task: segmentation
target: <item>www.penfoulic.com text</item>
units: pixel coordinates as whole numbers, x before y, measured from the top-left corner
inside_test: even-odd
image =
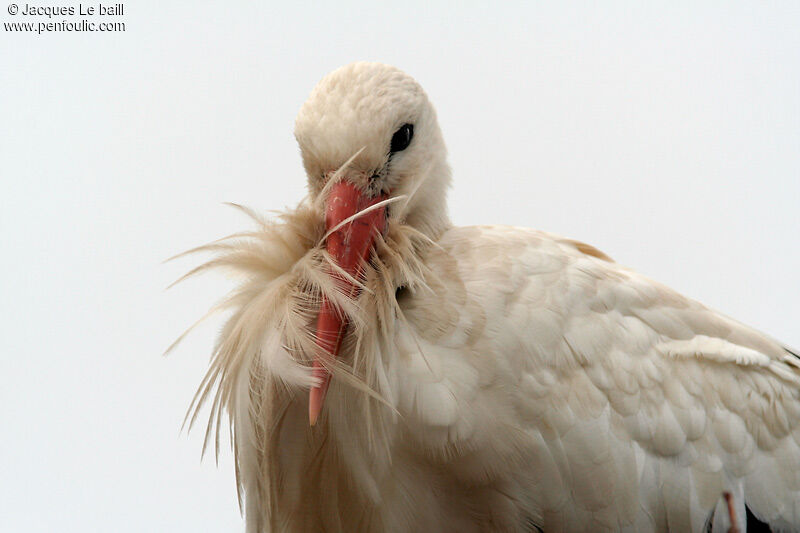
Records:
[[[126,30],[125,23],[118,19],[124,15],[125,7],[123,3],[106,4],[102,3],[93,4],[61,5],[44,5],[18,4],[12,3],[7,6],[7,13],[16,19],[8,20],[3,22],[4,30],[10,32],[27,32],[39,34],[53,32],[122,32]]]

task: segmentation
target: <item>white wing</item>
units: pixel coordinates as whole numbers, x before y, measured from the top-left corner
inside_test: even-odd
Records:
[[[740,523],[745,520],[745,506],[775,529],[800,529],[800,378],[798,358],[771,339],[612,262],[592,247],[539,232],[510,227],[455,228],[444,235],[427,263],[439,276],[431,294],[421,292],[399,297],[408,326],[397,339],[408,359],[398,374],[399,407],[421,447],[468,487],[501,487],[508,507],[547,532],[560,530],[701,531],[716,508],[713,531],[726,530],[728,514],[721,499],[724,490],[733,494]]]

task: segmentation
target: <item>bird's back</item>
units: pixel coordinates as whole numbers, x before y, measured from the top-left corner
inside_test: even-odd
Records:
[[[398,295],[404,323],[396,338],[404,356],[397,370],[397,408],[402,416],[407,446],[455,485],[470,488],[486,505],[470,511],[492,523],[494,511],[510,519],[501,528],[557,530],[700,531],[713,520],[713,531],[726,530],[729,514],[721,495],[731,492],[740,526],[748,510],[777,530],[800,528],[800,378],[798,358],[773,340],[617,264],[591,246],[537,231],[504,227],[451,228],[425,259],[433,274],[428,288]]]

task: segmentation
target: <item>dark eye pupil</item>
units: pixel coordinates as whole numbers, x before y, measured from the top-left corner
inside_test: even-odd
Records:
[[[395,132],[391,140],[390,151],[392,153],[405,150],[409,145],[413,136],[413,124],[405,124]]]

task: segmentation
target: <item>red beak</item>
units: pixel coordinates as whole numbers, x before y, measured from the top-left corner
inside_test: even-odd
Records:
[[[336,264],[356,280],[363,280],[364,276],[362,266],[369,257],[376,235],[385,231],[386,225],[385,205],[357,217],[327,236],[326,249]],[[323,298],[316,326],[316,341],[320,350],[313,363],[312,375],[320,380],[318,385],[311,388],[309,398],[309,425],[314,426],[320,414],[331,377],[330,373],[323,364],[323,358],[335,358],[338,354],[348,324],[341,311],[329,299]],[[330,231],[345,220],[359,212],[385,199],[385,195],[371,198],[350,182],[341,181],[332,186],[325,204],[326,231]],[[359,288],[343,276],[335,272],[330,272],[336,283],[351,298],[357,297]]]

